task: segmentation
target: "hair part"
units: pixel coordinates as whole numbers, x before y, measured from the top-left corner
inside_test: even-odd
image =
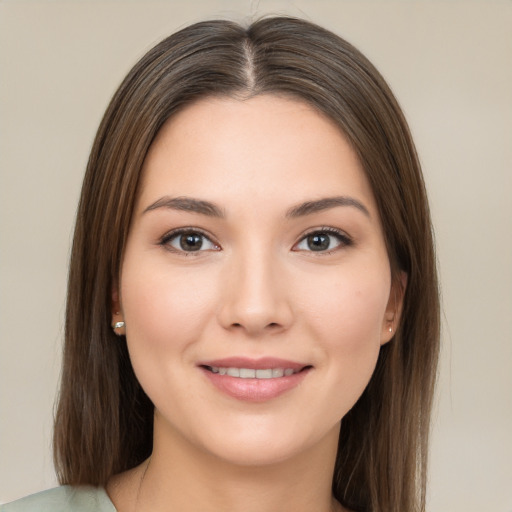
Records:
[[[147,53],[132,69],[114,95],[100,125],[90,155],[78,209],[69,275],[62,379],[55,422],[54,457],[60,483],[104,485],[112,475],[136,466],[151,454],[154,407],[135,378],[124,339],[116,337],[111,328],[112,291],[119,277],[123,253],[140,182],[143,163],[149,148],[163,124],[177,112],[200,98],[219,95],[243,99],[262,94],[282,95],[305,101],[336,123],[355,149],[372,187],[380,215],[394,281],[408,274],[400,324],[392,341],[382,347],[375,371],[361,398],[343,419],[333,482],[334,497],[347,508],[361,512],[424,511],[429,427],[439,348],[439,304],[435,257],[428,204],[420,166],[406,121],[390,89],[376,69],[358,50],[331,32],[306,21],[284,17],[260,19],[246,28],[229,21],[212,21],[195,24],[168,37]]]

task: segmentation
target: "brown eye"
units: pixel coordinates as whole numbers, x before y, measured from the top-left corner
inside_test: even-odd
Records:
[[[178,239],[180,248],[185,251],[189,252],[190,251],[196,251],[200,250],[203,244],[203,236],[195,233],[188,234],[182,234]]]
[[[183,231],[171,232],[162,239],[161,244],[175,251],[185,253],[189,253],[213,250],[217,250],[220,248],[210,240],[207,236],[200,232],[192,230]]]
[[[324,230],[320,230],[310,233],[300,240],[293,250],[313,252],[327,252],[335,250],[339,248],[352,245],[352,240],[344,233],[334,229]]]

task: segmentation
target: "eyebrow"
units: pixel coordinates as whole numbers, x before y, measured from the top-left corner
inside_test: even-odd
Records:
[[[371,218],[369,211],[361,202],[354,198],[345,196],[338,196],[334,197],[323,198],[318,200],[305,202],[288,210],[286,214],[286,218],[296,218],[312,214],[324,210],[340,206],[349,207],[354,207],[364,213],[367,217]]]
[[[157,209],[164,208],[197,213],[211,217],[224,218],[225,214],[219,207],[212,203],[207,201],[186,197],[174,197],[164,196],[146,208],[143,213],[145,213]]]
[[[174,197],[164,196],[147,207],[143,212],[144,213],[161,208],[171,209],[196,213],[212,217],[221,218],[225,218],[224,212],[216,205],[208,201],[196,199],[188,197]],[[337,196],[333,197],[323,198],[318,200],[305,202],[291,208],[285,214],[286,218],[295,218],[305,216],[325,210],[340,206],[356,208],[370,218],[369,210],[359,201],[354,198],[345,196]]]

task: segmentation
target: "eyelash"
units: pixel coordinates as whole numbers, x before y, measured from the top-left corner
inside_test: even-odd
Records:
[[[216,248],[215,250],[220,250],[220,246],[215,242],[204,232],[197,228],[188,227],[176,229],[171,231],[166,234],[160,239],[159,244],[168,250],[179,254],[190,255],[196,256],[205,251],[204,249],[195,251],[187,251],[182,249],[178,249],[170,245],[170,242],[175,239],[182,235],[199,235],[204,240],[206,240]]]
[[[298,242],[293,246],[296,247],[301,243],[305,242],[307,238],[313,235],[317,235],[326,234],[335,238],[336,238],[339,243],[337,246],[332,249],[317,251],[311,250],[305,252],[310,252],[319,256],[329,255],[345,247],[349,247],[354,245],[354,240],[344,232],[338,229],[330,227],[322,227],[313,229],[302,236]]]
[[[353,245],[353,240],[344,232],[332,227],[324,227],[320,228],[316,228],[304,234],[294,245],[292,249],[298,252],[302,249],[294,249],[300,244],[306,241],[310,237],[314,235],[327,235],[336,238],[340,244],[329,250],[321,250],[317,251],[313,250],[305,251],[304,252],[318,253],[318,255],[328,255],[344,247],[349,247]],[[201,250],[203,243],[197,251],[187,251],[183,249],[179,249],[171,246],[170,242],[180,236],[185,234],[190,235],[197,235],[206,240],[216,248],[212,250],[220,250],[220,246],[209,237],[206,233],[199,229],[190,227],[191,228],[181,228],[173,230],[164,235],[160,240],[158,244],[170,251],[186,255],[198,255],[206,250]]]

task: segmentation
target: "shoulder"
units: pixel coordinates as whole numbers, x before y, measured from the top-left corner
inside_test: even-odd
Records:
[[[67,486],[63,486],[34,494],[4,505],[0,505],[0,512],[117,512],[104,489],[99,487],[81,486],[77,487]]]

